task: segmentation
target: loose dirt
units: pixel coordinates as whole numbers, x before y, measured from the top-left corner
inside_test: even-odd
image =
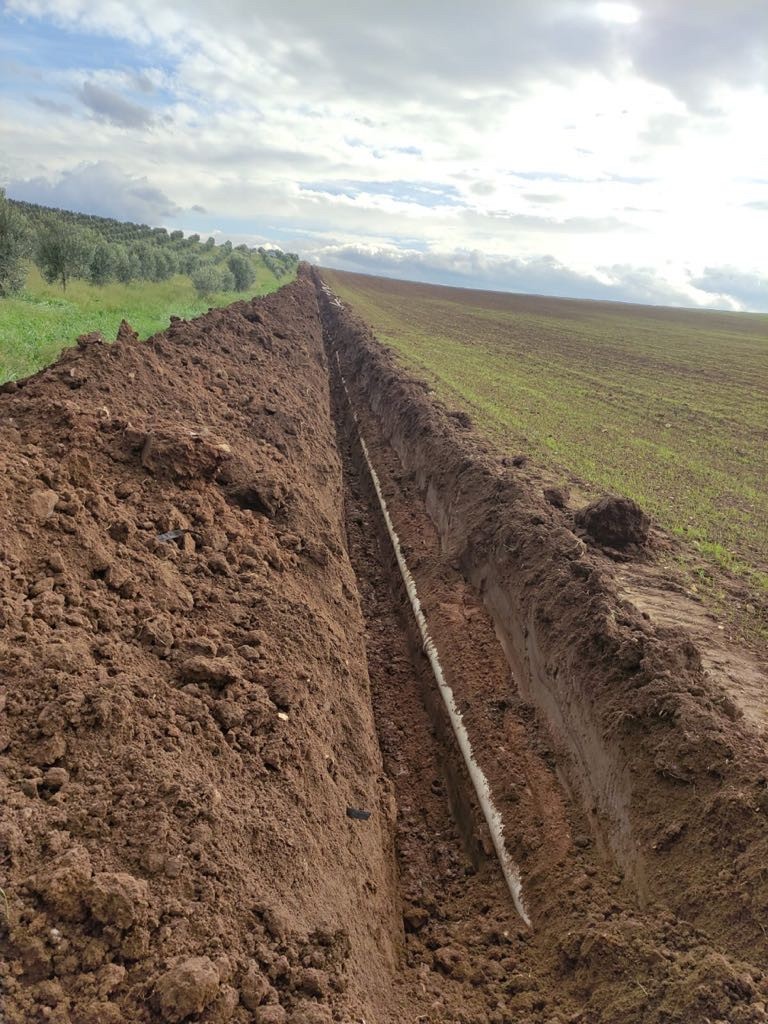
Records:
[[[566,495],[544,496],[521,465],[503,466],[463,422],[443,409],[302,269],[298,281],[273,296],[182,322],[143,344],[125,324],[113,346],[90,334],[51,368],[0,393],[0,705],[0,887],[0,973],[4,1020],[86,1024],[154,1022],[566,1024],[717,1021],[742,1024],[765,1021],[766,758],[735,702],[703,671],[690,637],[647,619],[616,591],[615,574],[650,562],[642,536],[624,547],[574,520]],[[443,664],[504,823],[505,841],[521,869],[532,930],[516,915],[415,630],[338,373],[337,355]]]
[[[0,397],[0,608],[3,717],[0,761],[3,808],[0,834],[3,1019],[77,1022],[326,1020],[337,1003],[362,1018],[368,1005],[385,1002],[401,936],[391,840],[393,806],[373,727],[356,584],[345,550],[340,479],[314,288],[306,278],[275,296],[173,326],[144,345],[125,327],[113,346],[89,335],[54,366]],[[346,816],[348,806],[372,811],[365,823]]]

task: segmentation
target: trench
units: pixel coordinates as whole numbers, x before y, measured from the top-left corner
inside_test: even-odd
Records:
[[[721,957],[728,943],[699,932],[658,897],[651,900],[630,817],[628,775],[617,752],[600,735],[569,650],[560,667],[541,643],[536,621],[515,604],[505,578],[504,548],[486,549],[473,522],[473,470],[439,477],[429,459],[436,442],[414,430],[417,414],[407,398],[391,408],[363,354],[355,353],[354,327],[345,334],[336,300],[318,283],[338,450],[343,462],[344,511],[348,553],[358,581],[375,723],[385,769],[394,789],[396,870],[402,914],[401,982],[410,1019],[484,1022],[613,1020],[632,1023],[697,1019],[722,1003],[717,981],[697,989],[698,957],[689,958],[694,945]],[[411,605],[382,505],[410,570],[444,674],[503,825],[504,848],[521,873],[522,897],[517,909],[445,707]],[[734,989],[727,999],[747,1006],[756,997]]]
[[[325,337],[332,405],[342,466],[344,514],[348,553],[356,575],[366,630],[366,651],[374,717],[386,774],[392,782],[397,809],[395,841],[402,921],[402,982],[409,1006],[421,999],[442,1020],[507,1021],[513,1008],[544,1011],[554,995],[539,979],[556,973],[556,956],[547,927],[539,938],[525,902],[526,871],[516,891],[503,867],[515,870],[518,856],[525,859],[536,901],[536,917],[545,922],[555,914],[559,899],[552,874],[578,873],[598,852],[592,848],[573,851],[571,835],[584,833],[583,823],[574,822],[549,756],[545,731],[521,697],[483,600],[441,556],[439,537],[411,480],[365,410],[353,410],[329,337]],[[504,825],[504,848],[500,859],[427,654],[382,510],[381,498],[392,513],[405,557],[414,577],[447,683],[455,687],[455,698],[493,802]],[[561,1006],[569,1003],[562,991],[555,997]]]
[[[473,1007],[475,1014],[491,1012],[503,1003],[503,992],[477,986],[484,974],[481,936],[488,931],[511,949],[526,929],[518,914],[497,861],[448,718],[442,705],[384,522],[347,399],[338,372],[333,374],[333,406],[343,467],[344,505],[348,552],[356,574],[366,628],[366,649],[374,717],[386,772],[393,785],[397,811],[395,840],[402,920],[402,982],[413,972],[417,995],[449,1018],[462,1007]],[[414,993],[405,996],[412,1005]]]

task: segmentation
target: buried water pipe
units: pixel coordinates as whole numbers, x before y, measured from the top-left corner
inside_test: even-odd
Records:
[[[502,818],[494,803],[487,778],[475,758],[469,737],[451,687],[445,679],[436,646],[430,635],[413,577],[403,555],[399,539],[390,516],[377,473],[372,464],[341,368],[338,353],[335,354],[339,376],[356,429],[360,445],[380,506],[386,527],[421,636],[423,649],[429,661],[455,736],[489,831],[499,863],[517,913],[528,927],[532,927],[524,902],[519,868],[508,852],[504,839]]]

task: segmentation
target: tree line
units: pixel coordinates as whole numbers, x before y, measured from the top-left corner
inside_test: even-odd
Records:
[[[255,282],[259,262],[267,267],[278,279],[292,273],[298,261],[298,255],[276,249],[250,248],[245,244],[234,247],[229,240],[218,246],[212,236],[203,242],[198,234],[185,235],[180,229],[174,231],[12,200],[0,188],[0,297],[21,291],[25,283],[28,261],[32,260],[49,283],[59,282],[64,290],[72,278],[84,279],[98,286],[114,281],[125,283],[137,280],[163,281],[177,274],[188,274],[200,296],[222,291],[245,291]]]

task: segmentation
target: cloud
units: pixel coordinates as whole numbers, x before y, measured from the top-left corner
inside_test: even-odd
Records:
[[[757,273],[747,272],[734,267],[725,266],[723,267],[706,267],[700,275],[692,280],[693,285],[700,290],[719,296],[725,296],[735,300],[743,308],[757,312],[768,312],[768,276],[761,276]]]
[[[744,204],[745,208],[753,209],[761,211],[768,211],[768,200],[757,200],[755,201],[751,201]]]
[[[313,82],[317,94],[332,86],[361,98],[407,99],[419,94],[433,102],[476,102],[478,89],[524,90],[541,81],[566,80],[583,71],[614,75],[629,64],[645,79],[664,86],[696,110],[711,110],[711,91],[720,84],[736,87],[768,81],[768,34],[763,0],[737,0],[670,3],[666,0],[635,0],[636,17],[624,20],[605,16],[606,4],[573,3],[566,0],[505,0],[477,0],[472,9],[438,0],[395,0],[385,5],[369,2],[318,5],[311,0],[255,7],[250,0],[135,0],[130,6],[86,0],[64,4],[59,0],[7,0],[7,10],[23,15],[44,15],[66,24],[125,37],[139,43],[165,38],[169,49],[182,50],[191,37],[200,42],[239,41],[256,61],[261,53],[274,61],[285,75]],[[222,64],[222,76],[232,70]]]
[[[32,102],[41,109],[55,114],[72,115],[72,108],[66,104],[55,101],[45,97],[32,96]]]
[[[82,164],[62,174],[54,182],[42,177],[9,181],[7,190],[9,197],[48,206],[67,209],[136,222],[153,224],[176,216],[182,212],[181,208],[159,189],[155,187],[144,177],[133,177],[111,162],[105,161],[93,164]]]
[[[764,89],[768,78],[768,10],[762,0],[728,0],[727,4],[713,0],[691,3],[670,3],[666,0],[643,0],[638,5],[643,15],[633,29],[633,36],[626,49],[637,73],[671,90],[692,109],[707,114],[718,112],[712,98],[718,86],[726,85],[732,88],[760,86]]]
[[[563,197],[555,194],[543,193],[524,193],[523,198],[535,204],[550,204],[562,201]]]
[[[653,146],[660,145],[676,145],[680,143],[682,133],[688,123],[688,118],[678,114],[665,113],[652,115],[649,119],[646,129],[640,133],[639,140]]]
[[[389,277],[420,280],[429,283],[552,296],[680,306],[697,306],[703,304],[684,289],[672,286],[651,269],[617,265],[601,268],[595,273],[578,272],[549,255],[524,259],[490,255],[478,250],[458,250],[443,253],[425,252],[388,245],[332,244],[319,247],[310,254],[314,261],[326,266]]]
[[[78,96],[85,106],[93,112],[97,118],[122,128],[139,129],[149,127],[154,119],[151,112],[137,104],[133,103],[116,93],[96,83],[86,80],[79,91]]]
[[[132,0],[131,5],[91,0],[6,0],[0,18],[0,45],[34,67],[50,66],[43,83],[7,79],[2,175],[57,202],[141,220],[220,228],[226,236],[256,234],[315,252],[326,245],[353,248],[363,260],[379,245],[428,255],[419,259],[389,254],[404,275],[476,273],[493,287],[558,288],[558,294],[622,296],[644,301],[736,304],[737,300],[690,285],[703,266],[759,267],[762,240],[754,228],[755,211],[763,210],[764,144],[756,125],[767,122],[765,0],[605,3],[588,0],[478,0],[472,9],[435,0],[314,4],[254,4],[247,0]],[[119,148],[122,177],[113,178],[116,139],[130,129],[132,145]],[[65,118],[55,105],[74,93],[83,101]],[[117,127],[94,130],[93,117]],[[450,254],[445,266],[435,265],[436,254]]]

